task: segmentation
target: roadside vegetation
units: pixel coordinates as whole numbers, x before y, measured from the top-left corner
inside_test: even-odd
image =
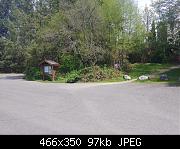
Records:
[[[133,78],[137,78],[142,75],[151,75],[159,72],[160,70],[165,69],[166,69],[172,66],[171,64],[163,64],[155,63],[151,63],[139,64],[137,63],[132,65],[132,69],[130,73],[128,74],[131,76],[133,76]]]
[[[133,79],[145,74],[150,75],[154,75],[150,80],[158,81],[159,75],[157,71],[170,67],[172,63],[180,63],[180,46],[179,13],[179,0],[164,0],[156,1],[150,8],[145,7],[143,11],[139,9],[134,0],[27,0],[0,0],[0,72],[10,73],[9,72],[25,73],[27,80],[41,80],[41,73],[39,69],[39,63],[45,59],[52,60],[60,63],[60,68],[55,82],[111,82],[122,81],[124,74],[130,75]],[[166,73],[170,76],[170,80],[176,81],[179,76],[179,70],[171,70]],[[115,68],[116,64],[120,68]],[[51,80],[49,77],[47,80]]]
[[[160,64],[152,63],[148,63],[146,64],[134,64],[133,69],[133,70],[128,74],[134,78],[137,78],[142,75],[146,75],[149,76],[149,79],[144,81],[141,81],[137,79],[137,82],[142,82],[151,83],[156,82],[177,84],[180,84],[180,66],[179,66],[172,64]],[[160,76],[164,74],[167,75],[168,79],[169,80],[162,80],[161,81]]]
[[[130,76],[133,80],[136,80],[136,82],[147,83],[156,83],[154,82],[161,83],[180,84],[180,68],[179,66],[176,68],[177,65],[171,64],[148,63],[143,64],[141,63],[131,64],[131,68],[132,69],[127,72],[105,67],[102,67],[102,68],[98,66],[82,69],[78,71],[71,71],[70,73],[62,74],[60,72],[56,79],[53,83],[67,83],[86,82],[98,82],[105,83],[126,81],[123,77],[125,74]],[[142,75],[146,75],[149,76],[149,80],[141,81],[137,78]],[[160,76],[165,73],[168,77],[168,80],[164,81],[160,80]],[[41,81],[41,75],[38,76],[39,79],[33,79],[46,83],[52,82],[51,79],[45,81]]]

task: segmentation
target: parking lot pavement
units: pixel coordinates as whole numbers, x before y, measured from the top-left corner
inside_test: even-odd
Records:
[[[45,83],[35,82],[22,80],[22,75],[14,74],[6,75],[8,74],[0,75],[0,134],[180,134],[180,87],[174,87],[163,84],[152,84],[130,83],[101,84],[97,83],[84,84],[80,83],[76,84],[67,84]]]

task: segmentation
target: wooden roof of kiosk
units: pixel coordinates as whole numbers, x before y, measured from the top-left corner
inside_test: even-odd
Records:
[[[60,64],[56,62],[51,60],[46,60],[45,58],[45,60],[39,63],[40,68],[41,68],[43,80],[45,80],[46,76],[50,76],[53,81],[54,81],[56,76],[56,72],[60,66]]]
[[[39,65],[40,66],[47,64],[51,65],[52,66],[59,67],[60,65],[60,64],[54,61],[50,60],[46,60],[42,61]]]

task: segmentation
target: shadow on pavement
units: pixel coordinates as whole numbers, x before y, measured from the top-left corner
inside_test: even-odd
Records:
[[[175,83],[177,82],[174,83],[170,82],[166,85],[168,85],[168,87],[180,87],[180,82]]]
[[[10,75],[4,76],[0,78],[1,79],[14,80],[23,79],[24,77],[25,76],[21,74],[19,75]]]

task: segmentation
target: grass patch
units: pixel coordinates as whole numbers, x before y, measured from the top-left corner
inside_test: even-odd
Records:
[[[37,82],[46,83],[66,83],[66,79],[63,77],[58,77],[58,80],[53,81],[45,80],[36,80]]]
[[[150,75],[154,73],[158,73],[161,69],[166,69],[170,67],[171,66],[173,65],[167,64],[163,64],[151,63],[141,64],[137,63],[132,65],[132,69],[129,74],[132,78],[137,78],[142,75]]]
[[[176,82],[176,81],[180,81],[179,78],[180,80],[180,68],[175,68],[177,69],[173,69],[165,72],[163,72],[169,76],[169,80]]]
[[[180,82],[180,68],[171,69],[171,66],[174,66],[170,64],[151,64],[147,63],[149,64],[134,64],[132,70],[132,71],[128,74],[134,78],[137,78],[142,75],[148,75],[150,76],[150,80],[142,81],[138,80],[135,82],[148,83],[164,83],[175,84],[179,86]],[[168,80],[166,81],[161,81],[159,76],[163,74],[166,74],[168,76]]]
[[[156,82],[154,81],[159,82],[166,82],[170,84],[170,85],[174,85],[172,84],[177,85],[179,86],[180,84],[180,68],[175,68],[177,69],[172,69],[164,72],[160,74],[167,74],[168,78],[168,81],[162,81],[158,78],[156,78],[153,80],[151,81],[153,81]]]

